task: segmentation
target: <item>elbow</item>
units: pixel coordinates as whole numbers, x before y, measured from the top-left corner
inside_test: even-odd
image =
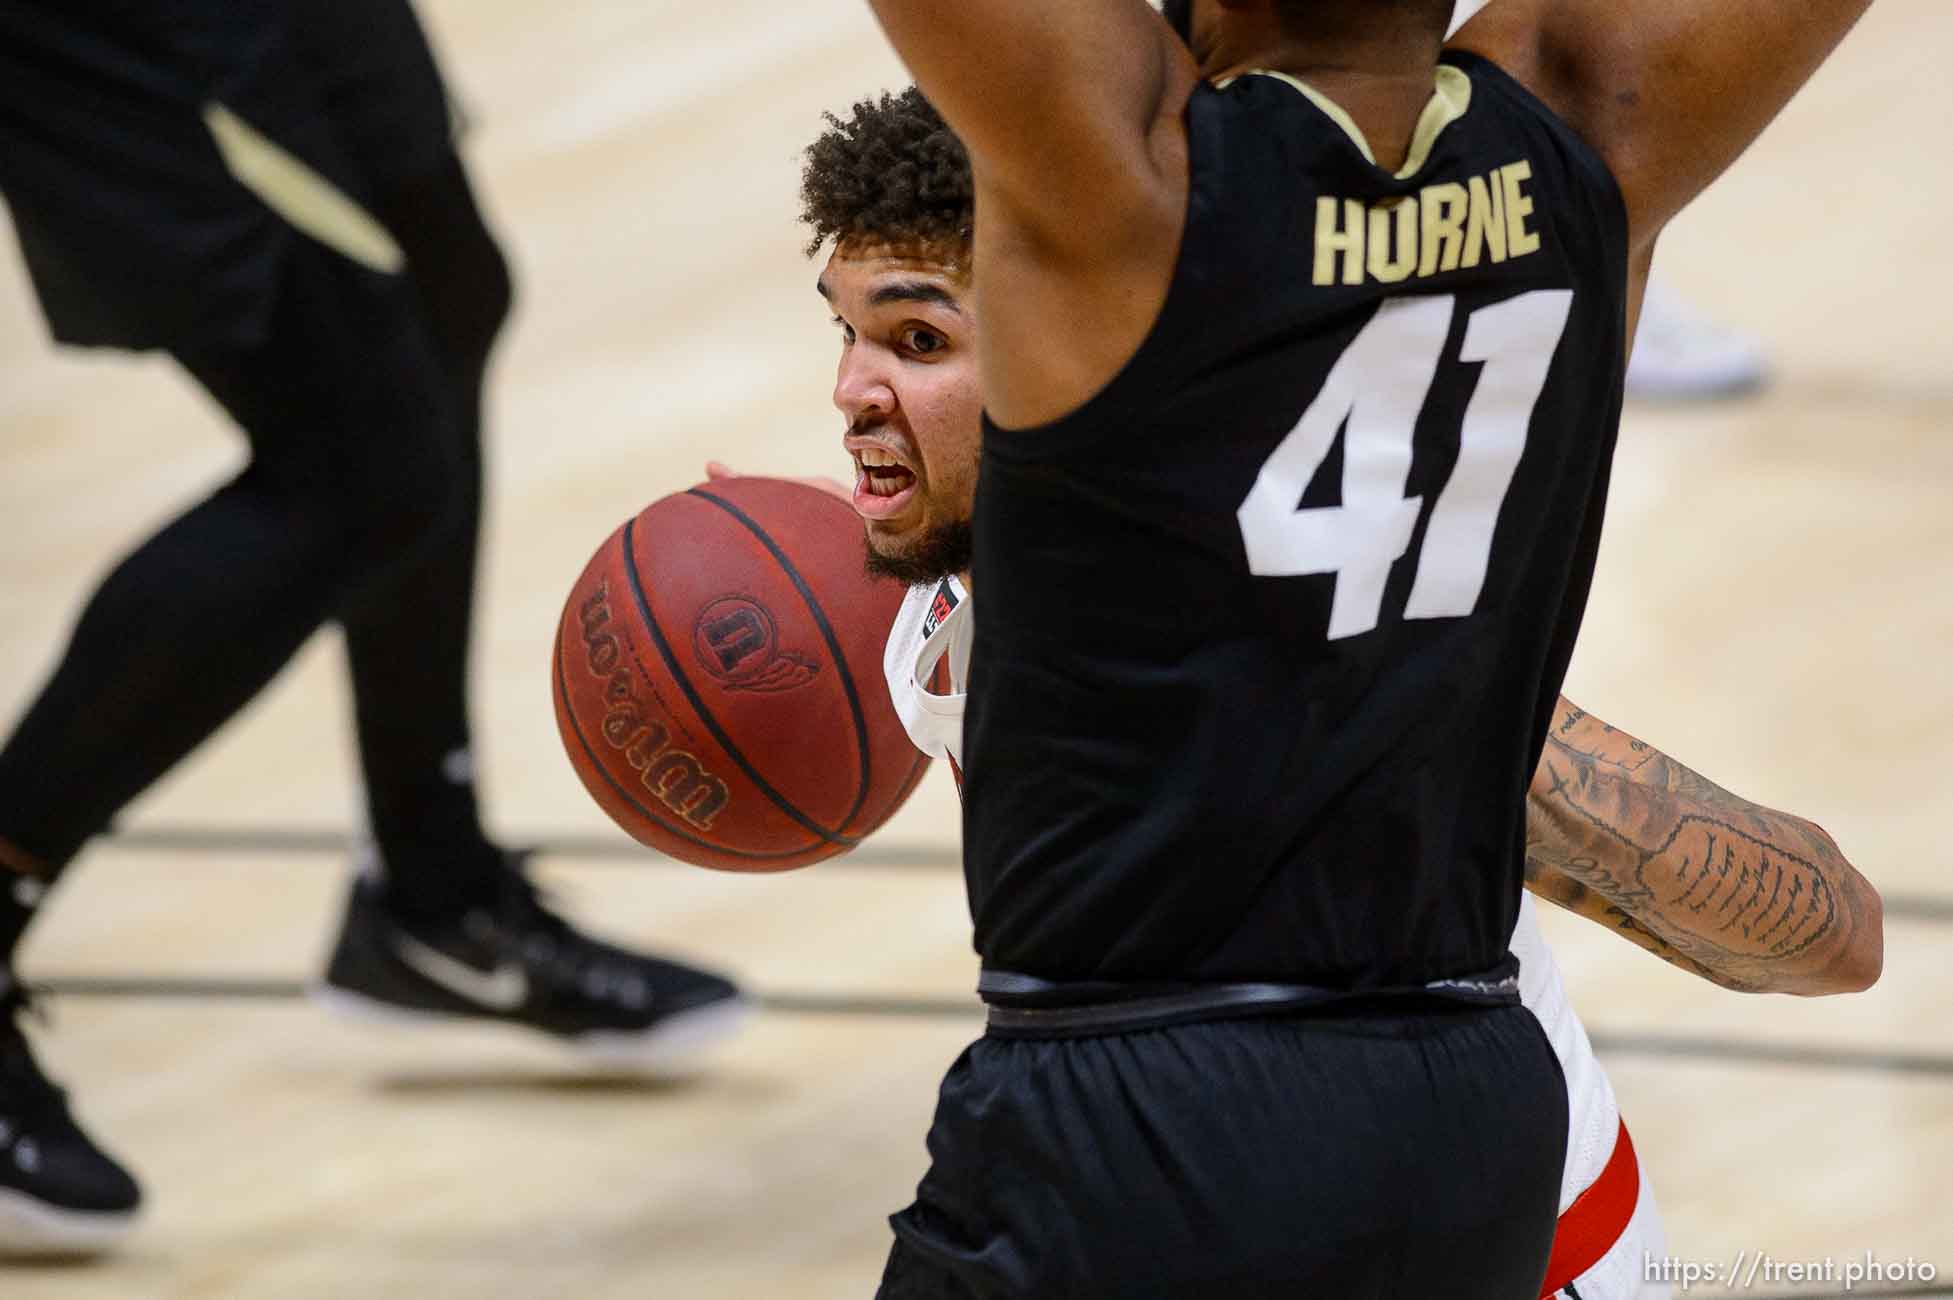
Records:
[[[1784,990],[1810,996],[1863,992],[1874,986],[1882,975],[1884,950],[1882,901],[1876,889],[1860,878],[1848,903],[1852,925],[1845,942],[1832,951],[1827,961],[1796,988]]]
[[[1835,965],[1837,969],[1838,992],[1858,992],[1870,989],[1882,975],[1884,946],[1882,901],[1876,889],[1864,882],[1854,906],[1854,928],[1850,943]]]

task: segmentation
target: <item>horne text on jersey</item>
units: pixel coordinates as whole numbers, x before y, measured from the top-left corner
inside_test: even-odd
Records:
[[[1316,206],[1314,285],[1361,285],[1368,280],[1389,284],[1480,265],[1482,260],[1495,264],[1537,253],[1542,241],[1527,223],[1535,204],[1524,187],[1533,175],[1531,164],[1523,159],[1465,181],[1430,185],[1413,195],[1369,205],[1357,199],[1318,198]]]

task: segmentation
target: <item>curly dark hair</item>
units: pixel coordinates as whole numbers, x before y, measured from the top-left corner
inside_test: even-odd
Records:
[[[812,233],[806,251],[810,257],[828,242],[862,241],[896,247],[950,248],[967,255],[973,229],[974,189],[970,161],[965,147],[919,90],[914,88],[855,103],[847,120],[826,113],[827,130],[807,149],[801,184],[802,220]]]

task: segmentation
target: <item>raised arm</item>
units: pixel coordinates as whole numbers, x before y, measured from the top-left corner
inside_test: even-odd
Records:
[[[1131,173],[1149,170],[1148,140],[1166,92],[1178,43],[1145,0],[871,0],[871,7],[922,90],[966,144],[981,179],[1033,210],[1049,209],[1055,219],[1067,207],[1059,195],[1085,200],[1100,183],[1124,188]]]
[[[1179,116],[1197,78],[1191,57],[1146,0],[870,0],[873,10],[919,86],[970,150],[977,191],[974,259],[984,318],[982,381],[986,409],[1006,427],[1043,423],[1075,408],[1113,377],[1143,341],[1165,298],[1185,212],[1185,139]]]
[[[1606,926],[1687,971],[1734,990],[1814,995],[1862,990],[1876,981],[1882,965],[1882,906],[1876,890],[1847,861],[1833,839],[1814,823],[1734,796],[1661,752],[1562,700],[1528,797],[1527,882],[1533,893]]]
[[[1872,0],[1494,0],[1456,35],[1450,44],[1486,55],[1540,96],[1599,152],[1617,177],[1627,203],[1631,247],[1645,253],[1666,223],[1749,146],[1870,6]]]

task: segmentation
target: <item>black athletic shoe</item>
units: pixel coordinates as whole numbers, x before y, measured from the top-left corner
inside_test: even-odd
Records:
[[[341,933],[315,998],[332,1010],[365,1018],[463,1018],[519,1025],[551,1035],[600,1062],[656,1072],[684,1065],[693,1054],[738,1030],[750,1014],[750,1005],[735,984],[717,975],[594,940],[549,910],[522,871],[522,858],[512,855],[497,903],[437,920],[410,918],[389,907],[384,881],[368,871],[356,876]]]
[[[18,1022],[27,1011],[27,998],[6,971],[0,971],[0,1256],[67,1256],[92,1254],[108,1248],[125,1235],[135,1220],[141,1192],[129,1173],[93,1143],[70,1116],[64,1091],[47,1079],[36,1062]]]

